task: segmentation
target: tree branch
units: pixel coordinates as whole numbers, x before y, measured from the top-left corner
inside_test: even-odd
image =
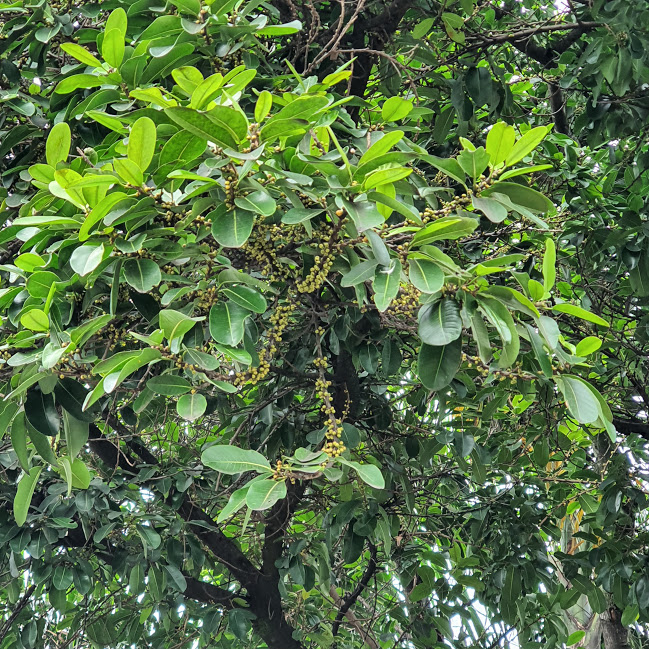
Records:
[[[185,576],[187,587],[183,594],[187,598],[206,603],[220,604],[227,608],[235,608],[233,601],[233,597],[239,597],[247,599],[240,594],[231,592],[209,583],[190,577]]]
[[[636,434],[645,439],[649,440],[649,423],[643,423],[625,420],[613,417],[613,423],[617,431],[623,435]]]
[[[182,499],[175,507],[180,517],[191,527],[194,534],[210,551],[216,560],[227,568],[247,592],[250,609],[257,616],[252,625],[270,649],[302,649],[301,643],[293,639],[293,629],[284,618],[278,580],[279,575],[266,576],[244,554],[235,542],[224,534],[213,519],[184,493]],[[108,466],[119,467],[131,474],[137,473],[137,464],[130,459],[95,426],[91,426],[92,441],[91,448]],[[158,466],[158,461],[139,440],[135,439],[127,428],[113,414],[107,418],[107,424],[121,435],[127,448],[146,464]],[[226,591],[209,589],[209,584],[200,581],[193,585],[195,595],[205,597],[225,597]]]
[[[303,495],[305,488],[301,483],[289,487],[287,497],[274,505],[265,519],[264,542],[262,549],[262,571],[264,575],[279,578],[279,574],[275,564],[282,555],[285,532],[292,516]]]
[[[366,569],[362,577],[354,590],[342,600],[339,609],[332,627],[332,635],[336,636],[338,632],[342,619],[348,612],[359,597],[373,575],[376,571],[377,567],[376,554],[376,547],[369,541],[370,556],[370,560]]]
[[[15,607],[12,613],[0,631],[0,643],[4,640],[6,636],[9,632],[15,620],[21,612],[27,605],[36,588],[36,585],[31,585],[20,600],[15,605]]]

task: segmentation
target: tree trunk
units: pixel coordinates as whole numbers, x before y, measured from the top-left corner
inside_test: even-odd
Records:
[[[630,649],[630,645],[628,641],[628,631],[621,623],[621,611],[616,607],[613,606],[607,611],[600,615],[605,649]]]

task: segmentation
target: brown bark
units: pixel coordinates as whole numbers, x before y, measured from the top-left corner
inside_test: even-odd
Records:
[[[621,624],[621,612],[617,607],[613,606],[600,616],[602,627],[602,632],[605,649],[630,649],[630,645],[628,639],[628,630]]]
[[[193,532],[210,551],[214,559],[223,565],[247,592],[249,608],[257,617],[251,621],[256,632],[264,641],[269,649],[303,649],[303,645],[293,638],[294,629],[285,621],[279,587],[279,576],[277,572],[267,575],[253,564],[233,540],[226,536],[215,521],[186,494],[176,509],[179,515],[191,528]],[[108,425],[120,433],[121,438],[126,440],[126,452],[118,447],[96,426],[90,426],[90,449],[111,468],[120,468],[128,473],[137,474],[138,460],[145,464],[158,465],[157,460],[129,430],[114,417],[108,417]],[[232,605],[225,591],[201,582],[190,582],[188,586],[197,599],[223,600]]]

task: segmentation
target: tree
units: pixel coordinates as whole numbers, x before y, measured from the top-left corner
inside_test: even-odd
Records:
[[[0,648],[262,646],[270,649],[541,646],[619,649],[644,642],[649,615],[647,563],[647,371],[649,271],[646,217],[647,8],[627,0],[573,0],[563,9],[535,1],[473,2],[310,3],[177,0],[155,7],[148,2],[64,5],[18,1],[2,7],[0,137],[4,225],[0,231],[1,407]]]

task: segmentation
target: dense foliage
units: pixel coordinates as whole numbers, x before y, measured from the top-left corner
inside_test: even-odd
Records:
[[[647,217],[648,8],[632,0],[571,0],[557,7],[536,0],[347,2],[198,0],[74,3],[19,0],[0,4],[0,164],[3,225],[0,234],[0,649],[88,647],[232,647],[305,648],[562,647],[620,649],[644,643],[649,618],[647,519],[649,256]]]

